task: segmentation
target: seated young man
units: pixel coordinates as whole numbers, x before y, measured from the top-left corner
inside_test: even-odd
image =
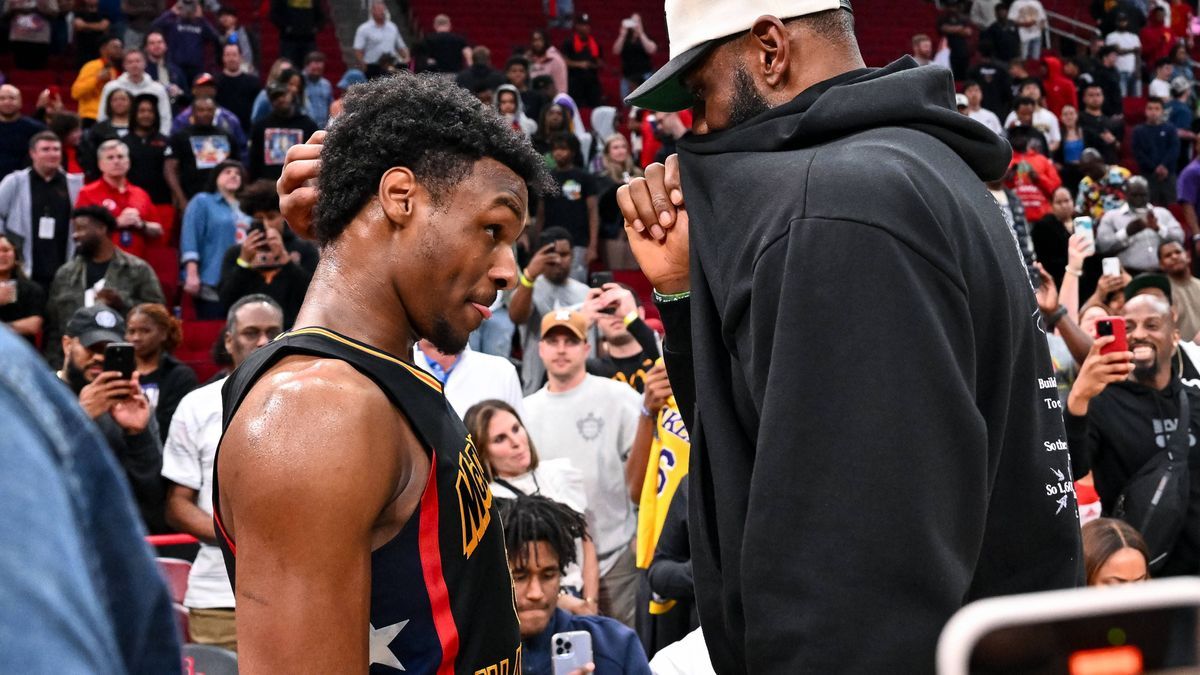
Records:
[[[598,675],[647,674],[651,672],[641,644],[633,631],[616,620],[596,615],[578,616],[557,608],[560,579],[565,567],[576,560],[575,539],[586,535],[585,518],[568,506],[537,495],[519,497],[513,500],[497,499],[514,586],[521,633],[524,675],[549,675],[553,673],[551,637],[557,633],[586,630],[592,638],[592,667],[574,671],[578,673],[594,672]]]

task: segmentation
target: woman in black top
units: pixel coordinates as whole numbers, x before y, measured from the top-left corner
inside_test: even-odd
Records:
[[[46,297],[45,293],[39,285],[27,279],[21,265],[20,252],[5,235],[0,234],[0,320],[15,332],[34,344],[41,331]]]
[[[1051,212],[1032,224],[1030,234],[1036,258],[1053,278],[1057,287],[1061,288],[1066,265],[1068,241],[1074,230],[1074,201],[1066,187],[1059,187],[1052,195]]]
[[[165,155],[169,145],[169,139],[160,132],[160,119],[157,96],[151,94],[142,94],[135,98],[129,124],[129,132],[124,139],[129,148],[130,164],[128,180],[148,193],[153,204],[158,206],[171,205],[171,192],[164,175]]]
[[[134,345],[137,372],[142,389],[154,411],[161,437],[164,443],[168,434],[171,418],[181,399],[198,385],[197,377],[192,369],[169,354],[182,340],[181,323],[170,314],[164,306],[156,303],[146,303],[135,306],[127,315],[126,339]]]

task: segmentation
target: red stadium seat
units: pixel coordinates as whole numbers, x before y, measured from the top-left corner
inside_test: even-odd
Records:
[[[190,640],[189,611],[179,603],[173,603],[173,614],[174,614],[181,644],[190,644]]]
[[[190,320],[186,318],[183,321],[183,342],[175,349],[174,356],[189,366],[195,371],[200,382],[205,382],[215,374],[219,369],[212,359],[212,347],[216,340],[221,338],[224,322],[220,320]]]
[[[166,581],[172,597],[172,601],[176,603],[182,603],[187,589],[188,578],[192,565],[189,561],[172,558],[156,558],[158,566]]]

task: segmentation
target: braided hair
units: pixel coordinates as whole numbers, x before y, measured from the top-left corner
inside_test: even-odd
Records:
[[[496,499],[503,528],[506,548],[510,560],[515,567],[525,567],[528,563],[528,544],[544,541],[558,557],[560,571],[576,560],[575,539],[588,538],[586,521],[582,515],[567,505],[539,495],[520,495],[515,499]]]

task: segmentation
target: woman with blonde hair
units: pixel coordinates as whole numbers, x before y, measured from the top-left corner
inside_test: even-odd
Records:
[[[632,254],[623,225],[623,219],[616,201],[617,188],[644,174],[634,161],[629,142],[622,134],[614,133],[605,141],[602,152],[593,160],[592,171],[596,176],[596,191],[599,196],[598,206],[600,221],[599,237],[602,241],[602,250],[607,268],[611,270],[637,269],[637,264]]]

